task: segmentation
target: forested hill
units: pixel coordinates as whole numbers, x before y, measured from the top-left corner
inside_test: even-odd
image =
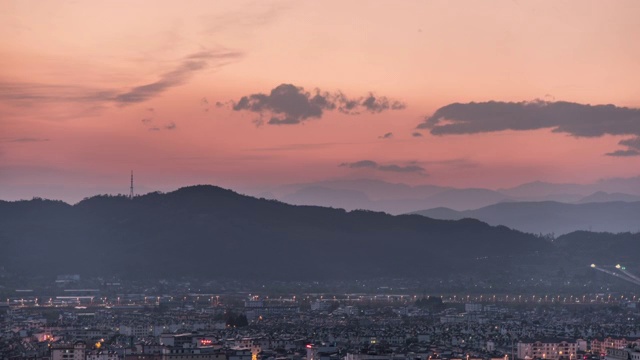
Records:
[[[0,262],[7,271],[32,275],[75,273],[90,275],[117,275],[131,277],[157,277],[188,276],[287,279],[348,279],[381,277],[404,277],[427,278],[450,274],[471,274],[489,276],[525,264],[544,264],[557,247],[553,242],[501,226],[494,227],[473,219],[453,221],[432,219],[417,215],[394,216],[368,211],[354,211],[308,206],[294,206],[271,200],[258,199],[213,186],[191,186],[169,193],[152,193],[130,199],[123,196],[96,196],[72,205],[57,201],[38,199],[14,202],[0,201]]]

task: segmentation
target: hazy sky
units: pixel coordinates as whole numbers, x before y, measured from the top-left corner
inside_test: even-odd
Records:
[[[624,1],[342,1],[0,1],[0,200],[43,196],[73,200],[95,192],[127,192],[129,171],[134,170],[139,191],[171,188],[202,182],[236,188],[343,178],[375,178],[397,182],[497,188],[535,180],[586,183],[602,178],[640,175],[640,41],[640,1]]]

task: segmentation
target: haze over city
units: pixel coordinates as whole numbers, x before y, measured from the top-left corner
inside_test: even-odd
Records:
[[[640,46],[635,39],[640,32],[638,1],[507,1],[480,2],[420,1],[385,2],[300,2],[172,1],[58,2],[2,1],[0,9],[0,198],[8,201],[39,196],[74,203],[89,195],[128,193],[130,170],[135,170],[137,192],[166,191],[193,184],[212,184],[256,194],[281,185],[340,179],[375,179],[413,185],[429,184],[463,188],[507,188],[534,181],[589,184],[605,179],[638,177],[640,166],[640,84],[636,77]]]

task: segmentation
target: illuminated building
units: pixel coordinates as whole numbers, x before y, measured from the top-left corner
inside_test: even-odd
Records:
[[[576,359],[576,355],[579,350],[586,350],[586,341],[580,339],[576,340],[546,339],[542,340],[527,342],[518,342],[517,347],[517,359],[538,359],[561,360],[572,360]]]
[[[638,339],[633,340],[624,338],[619,338],[607,337],[605,338],[596,338],[591,341],[591,352],[594,354],[599,354],[603,356],[606,354],[606,349],[624,349],[629,345],[634,343],[638,344]]]

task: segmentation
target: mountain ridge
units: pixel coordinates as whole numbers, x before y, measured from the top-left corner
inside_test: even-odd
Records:
[[[478,219],[492,225],[504,225],[524,232],[565,234],[582,230],[592,230],[598,232],[633,232],[640,231],[640,202],[626,202],[620,201],[573,204],[551,201],[544,201],[540,202],[511,202],[499,203],[473,210],[461,211],[439,208],[425,210],[412,213],[434,218],[452,220],[470,217]]]
[[[476,258],[485,256],[508,261],[515,254],[532,252],[552,246],[540,238],[503,227],[493,227],[477,220],[445,221],[414,215],[394,216],[379,212],[358,210],[351,211],[313,206],[293,206],[274,200],[258,199],[213,186],[202,185],[183,188],[167,193],[151,193],[130,199],[125,196],[97,196],[86,199],[74,205],[41,199],[0,203],[0,245],[4,250],[0,256],[0,262],[8,269],[27,274],[51,272],[63,273],[122,274],[145,276],[191,275],[284,278],[352,278],[388,275],[410,277],[420,277],[472,271],[495,272],[498,264],[474,263]],[[467,259],[470,263],[460,270],[454,264]]]

